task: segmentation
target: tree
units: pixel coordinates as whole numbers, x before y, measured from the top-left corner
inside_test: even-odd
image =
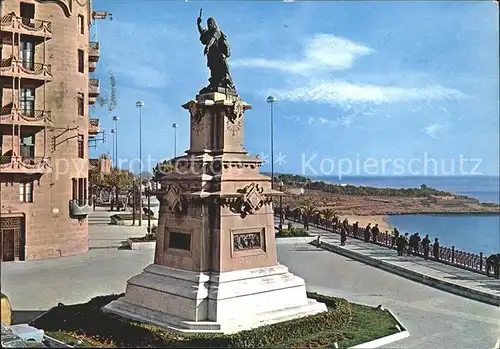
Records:
[[[113,188],[118,190],[127,189],[131,189],[133,185],[134,181],[134,176],[130,171],[126,170],[122,170],[115,167],[111,169],[110,173],[104,176],[104,185],[108,188]]]
[[[320,213],[323,219],[327,222],[331,221],[337,216],[338,212],[333,209],[329,208],[326,208],[322,210],[321,209]]]
[[[171,172],[174,170],[174,165],[173,165],[171,160],[163,160],[163,161],[159,163],[152,169],[153,173],[153,178],[154,180],[158,180],[162,175],[166,173]]]

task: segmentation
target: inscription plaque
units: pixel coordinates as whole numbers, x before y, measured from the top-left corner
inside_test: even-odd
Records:
[[[191,236],[190,234],[175,232],[169,232],[169,248],[189,251],[191,246]]]

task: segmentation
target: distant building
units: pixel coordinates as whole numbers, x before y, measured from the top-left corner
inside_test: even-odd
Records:
[[[91,1],[13,0],[4,0],[0,2],[1,26],[0,36],[2,41],[0,75],[1,104],[0,143],[0,176],[1,206],[0,225],[1,261],[7,261],[48,258],[78,254],[88,251],[88,227],[86,218],[90,208],[88,204],[88,139],[99,133],[99,119],[89,119],[88,105],[95,103],[99,93],[99,80],[89,78],[89,72],[94,72],[99,56],[99,43],[89,41],[89,30],[92,20]]]
[[[286,193],[294,195],[301,195],[305,193],[305,189],[303,188],[290,188],[286,190]]]

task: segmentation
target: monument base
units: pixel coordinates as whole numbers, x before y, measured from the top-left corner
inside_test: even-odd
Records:
[[[104,306],[103,311],[119,315],[135,321],[150,323],[177,332],[231,333],[327,311],[326,305],[307,298],[304,280],[290,273],[287,267],[280,265],[269,267],[222,273],[197,273],[153,264],[146,267],[142,273],[128,280],[125,296]]]

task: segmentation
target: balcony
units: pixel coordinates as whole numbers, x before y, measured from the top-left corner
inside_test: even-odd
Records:
[[[98,95],[99,97],[100,91],[100,86],[99,81],[100,80],[91,78],[90,80],[89,78],[89,104],[94,105],[97,100]]]
[[[17,108],[13,108],[11,103],[10,106],[2,106],[0,114],[0,122],[3,124],[11,124],[27,126],[38,126],[43,127],[48,123],[52,122],[51,116],[51,112],[46,110],[24,110]]]
[[[47,21],[20,17],[15,15],[15,13],[11,13],[3,16],[2,15],[0,27],[3,32],[13,33],[17,33],[25,35],[33,36],[41,38],[52,38],[52,33],[51,22]]]
[[[11,56],[12,57],[6,58],[1,60],[0,66],[0,70],[1,76],[10,77],[17,77],[25,79],[39,80],[48,81],[52,80],[51,64],[38,63],[22,61],[17,60],[15,57]]]
[[[100,130],[99,125],[99,121],[101,120],[94,118],[90,118],[89,121],[88,137],[94,137],[98,134]]]
[[[96,68],[96,66],[100,56],[100,52],[99,43],[97,42],[89,42],[89,72],[94,72]]]
[[[89,204],[89,201],[86,199],[75,199],[69,201],[69,207],[70,217],[76,219],[82,219],[86,218],[89,213],[92,212],[92,208]]]
[[[31,157],[9,156],[0,156],[0,173],[17,174],[41,174],[45,173],[50,172],[51,169],[50,158],[46,157]]]

